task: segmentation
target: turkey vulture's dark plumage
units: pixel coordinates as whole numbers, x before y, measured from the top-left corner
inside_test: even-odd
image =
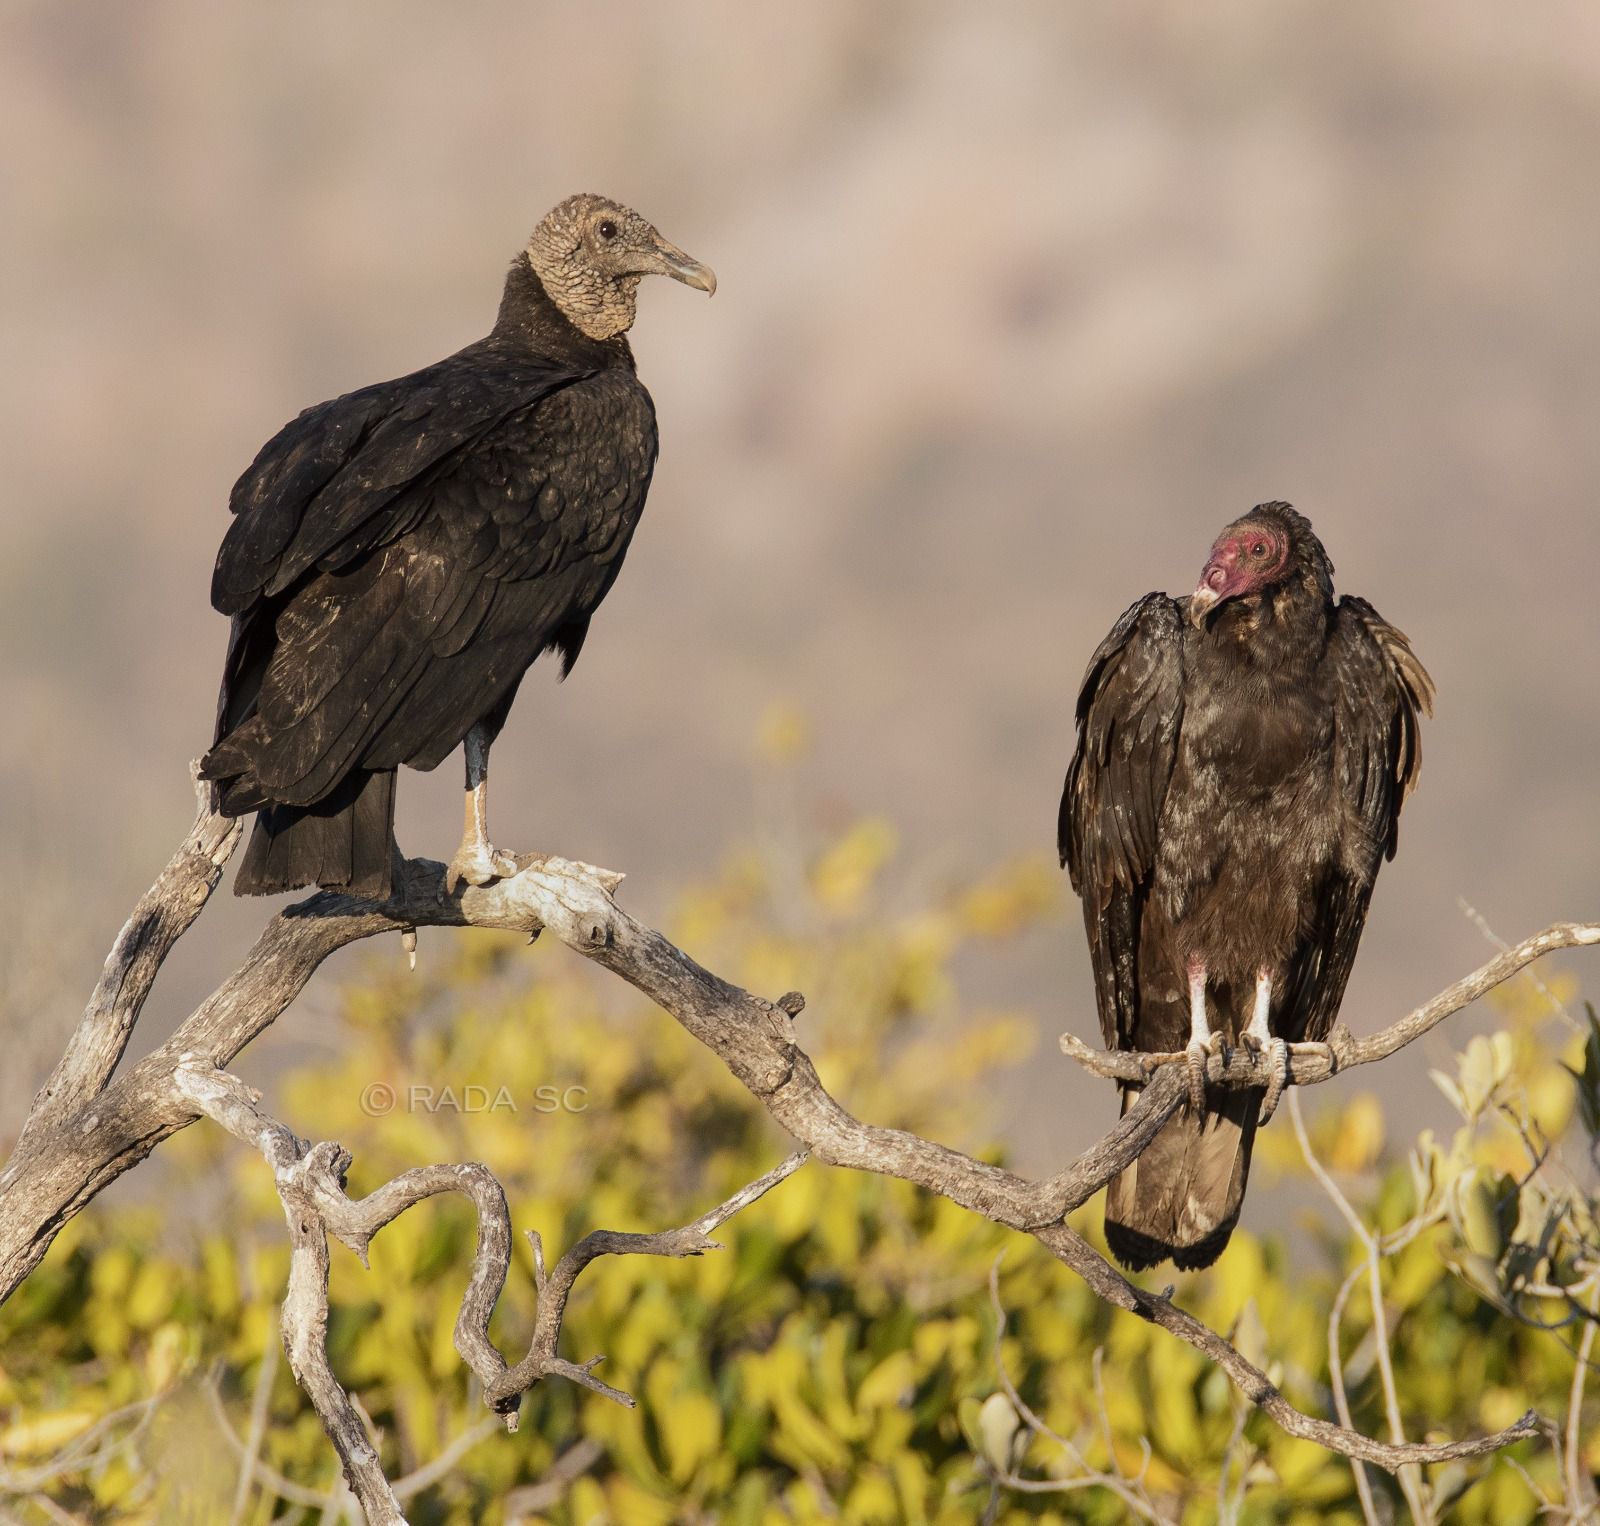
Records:
[[[642,276],[658,272],[711,293],[715,277],[625,206],[580,194],[547,214],[511,267],[490,335],[427,369],[341,397],[305,411],[267,444],[233,490],[231,525],[217,558],[211,602],[233,620],[214,743],[201,772],[219,783],[226,814],[259,813],[235,891],[255,895],[315,884],[376,898],[392,891],[394,774],[400,764],[428,770],[465,742],[468,795],[464,835],[447,880],[485,884],[515,866],[487,837],[487,756],[526,669],[543,651],[558,649],[570,670],[595,610],[615,580],[644,503],[658,448],[654,412],[626,341]]]
[[[1137,1270],[1170,1258],[1182,1269],[1208,1266],[1224,1249],[1240,1210],[1259,1111],[1269,1116],[1281,1088],[1205,1092],[1206,1051],[1227,1040],[1271,1048],[1277,1075],[1284,1075],[1286,1042],[1323,1040],[1333,1025],[1356,951],[1380,861],[1394,853],[1399,811],[1418,774],[1418,712],[1431,713],[1433,684],[1404,637],[1358,597],[1332,598],[1332,566],[1306,519],[1284,503],[1259,506],[1221,533],[1192,596],[1149,594],[1125,612],[1089,663],[1077,704],[1078,746],[1069,769],[1059,817],[1059,849],[1083,904],[1104,1040],[1109,1047],[1153,1051],[1190,1050],[1191,1099],[1108,1190],[1105,1233],[1118,1260]]]

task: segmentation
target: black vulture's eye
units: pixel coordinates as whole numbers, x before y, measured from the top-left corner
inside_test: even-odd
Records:
[[[601,221],[598,226],[598,234],[602,239],[610,240],[615,238],[618,231],[617,224],[609,218]]]

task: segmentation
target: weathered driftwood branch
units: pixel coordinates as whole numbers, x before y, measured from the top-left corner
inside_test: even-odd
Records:
[[[1563,949],[1600,944],[1600,923],[1558,923],[1510,948],[1380,1032],[1357,1040],[1342,1022],[1336,1025],[1326,1044],[1290,1044],[1290,1081],[1301,1086],[1321,1083],[1350,1068],[1385,1060],[1546,954]],[[1141,1084],[1162,1068],[1187,1065],[1188,1051],[1164,1052],[1109,1051],[1092,1047],[1068,1031],[1059,1040],[1061,1051],[1094,1075]],[[1265,1086],[1270,1078],[1268,1057],[1240,1046],[1209,1057],[1206,1068],[1208,1083],[1222,1086]]]
[[[473,1201],[478,1220],[477,1246],[454,1332],[456,1350],[482,1383],[486,1402],[515,1431],[522,1394],[545,1376],[564,1376],[631,1407],[633,1398],[593,1377],[591,1370],[602,1358],[574,1364],[556,1355],[562,1322],[575,1279],[594,1259],[609,1254],[695,1255],[721,1247],[709,1233],[797,1170],[807,1157],[798,1152],[687,1226],[654,1234],[593,1231],[564,1255],[547,1277],[539,1235],[531,1231],[539,1295],[535,1331],[527,1357],[511,1368],[488,1338],[488,1326],[509,1272],[511,1252],[510,1218],[502,1187],[487,1167],[473,1163],[410,1169],[358,1201],[344,1191],[351,1155],[335,1142],[304,1142],[259,1107],[259,1093],[199,1055],[184,1055],[174,1073],[174,1084],[181,1098],[262,1154],[271,1168],[288,1222],[292,1251],[282,1322],[283,1344],[296,1380],[312,1401],[340,1457],[348,1483],[373,1526],[404,1522],[398,1492],[391,1487],[350,1396],[333,1372],[327,1356],[330,1232],[355,1252],[365,1266],[371,1238],[408,1208],[435,1194],[459,1190]]]
[[[599,1256],[618,1254],[640,1254],[679,1258],[725,1248],[709,1236],[717,1227],[797,1170],[808,1158],[806,1151],[794,1152],[781,1163],[685,1227],[654,1233],[593,1230],[560,1258],[552,1272],[546,1272],[542,1241],[536,1230],[527,1231],[534,1257],[538,1301],[534,1334],[526,1358],[485,1385],[485,1401],[502,1410],[546,1374],[566,1377],[629,1407],[636,1404],[632,1397],[594,1377],[591,1369],[603,1359],[596,1356],[576,1365],[557,1356],[560,1330],[570,1292],[580,1272]]]
[[[1160,1325],[1217,1363],[1247,1398],[1290,1433],[1389,1469],[1482,1454],[1532,1432],[1531,1416],[1492,1436],[1437,1446],[1382,1443],[1298,1411],[1230,1344],[1169,1302],[1128,1282],[1062,1221],[1140,1153],[1186,1094],[1183,1070],[1163,1057],[1107,1056],[1072,1043],[1099,1073],[1145,1082],[1137,1102],[1095,1146],[1046,1181],[1034,1181],[915,1135],[860,1122],[828,1094],[794,1032],[804,1001],[794,992],[773,1004],[724,981],[618,907],[612,894],[621,876],[553,857],[524,859],[516,876],[445,896],[442,864],[409,861],[391,900],[379,905],[321,892],[271,919],[242,966],[183,1022],[168,1043],[110,1079],[166,951],[203,907],[238,836],[202,784],[200,820],[118,940],[76,1038],[90,1053],[67,1056],[44,1089],[0,1184],[0,1300],[36,1266],[61,1226],[112,1181],[202,1112],[220,1109],[291,1183],[286,1201],[304,1205],[310,1227],[296,1253],[313,1282],[326,1261],[326,1228],[359,1246],[418,1195],[466,1189],[480,1208],[480,1249],[456,1334],[473,1369],[495,1367],[485,1386],[490,1402],[514,1400],[515,1381],[556,1371],[610,1393],[583,1368],[557,1362],[548,1324],[538,1327],[527,1359],[506,1369],[478,1321],[495,1272],[482,1258],[484,1236],[509,1235],[502,1196],[495,1210],[486,1184],[461,1177],[462,1167],[423,1167],[356,1204],[343,1195],[337,1146],[317,1146],[291,1158],[284,1138],[213,1090],[217,1072],[290,1005],[325,958],[341,947],[379,933],[468,926],[513,930],[534,938],[543,930],[636,987],[713,1052],[780,1124],[822,1162],[900,1177],[1037,1239],[1109,1302]],[[1331,1053],[1294,1056],[1294,1079],[1309,1085],[1351,1065],[1383,1059],[1546,952],[1600,941],[1600,924],[1562,924],[1502,955],[1380,1035],[1359,1042],[1341,1031]],[[618,1248],[686,1255],[726,1214],[719,1210],[648,1247],[588,1237],[544,1277],[541,1312],[561,1305],[582,1263]],[[1210,1079],[1220,1084],[1264,1084],[1253,1056],[1237,1053],[1211,1062]]]
[[[173,1077],[179,1095],[248,1144],[260,1150],[273,1171],[290,1233],[291,1260],[282,1318],[282,1339],[295,1379],[311,1400],[341,1459],[347,1481],[362,1506],[370,1526],[403,1526],[404,1516],[350,1397],[332,1370],[327,1353],[329,1251],[322,1203],[330,1197],[343,1199],[342,1181],[351,1157],[334,1143],[309,1145],[256,1108],[257,1096],[233,1075],[207,1067],[199,1057],[186,1056]],[[502,1196],[499,1228],[509,1256],[509,1224]],[[485,1235],[485,1219],[480,1211],[480,1253]]]
[[[117,1067],[160,968],[175,944],[203,910],[240,836],[240,824],[215,812],[215,786],[200,783],[196,775],[197,817],[190,833],[156,881],[141,898],[113,944],[96,987],[60,1062],[36,1095],[18,1143],[19,1152],[36,1135],[101,1091]]]

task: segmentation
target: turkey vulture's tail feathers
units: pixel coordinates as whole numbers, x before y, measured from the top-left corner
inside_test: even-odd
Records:
[[[268,895],[315,885],[371,900],[386,900],[393,891],[395,770],[352,771],[327,797],[311,806],[267,804],[260,808],[234,889],[237,895]]]
[[[1197,1119],[1186,1104],[1158,1133],[1140,1157],[1109,1185],[1105,1217],[1106,1242],[1115,1258],[1130,1270],[1141,1271],[1170,1258],[1180,1270],[1196,1270],[1211,1265],[1225,1249],[1241,1210],[1262,1095],[1260,1089],[1238,1089],[1211,1094],[1206,1111]],[[1124,1114],[1136,1099],[1136,1091],[1124,1091]]]

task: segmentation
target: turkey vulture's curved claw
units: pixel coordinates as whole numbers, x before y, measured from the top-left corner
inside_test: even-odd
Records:
[[[1205,1072],[1208,1053],[1207,1047],[1202,1041],[1192,1040],[1187,1047],[1186,1058],[1188,1077],[1188,1099],[1191,1113],[1197,1116],[1203,1112],[1205,1099]]]
[[[1218,1054],[1226,1061],[1227,1053],[1225,1036],[1219,1032],[1212,1032],[1207,1039],[1192,1038],[1185,1050],[1188,1079],[1188,1095],[1191,1112],[1197,1117],[1203,1115],[1206,1105],[1206,1076],[1208,1060]]]
[[[1258,1126],[1266,1124],[1274,1114],[1289,1082],[1289,1056],[1287,1043],[1280,1037],[1273,1036],[1266,1047],[1270,1077],[1258,1119]]]

